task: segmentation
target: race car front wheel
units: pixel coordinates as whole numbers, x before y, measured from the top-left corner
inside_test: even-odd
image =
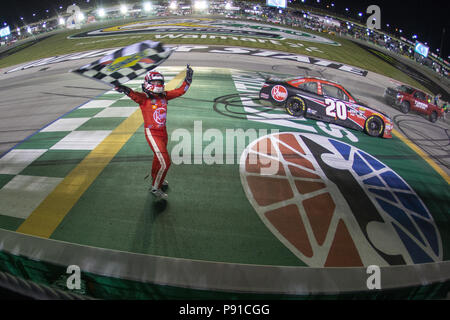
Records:
[[[437,111],[433,111],[429,116],[429,120],[433,123],[437,121],[438,116],[436,112]]]
[[[403,101],[401,105],[401,112],[405,114],[407,114],[409,111],[410,110],[410,106],[408,102],[407,101]]]
[[[384,128],[384,124],[382,119],[380,117],[376,116],[370,116],[366,121],[365,126],[365,130],[369,135],[374,137],[378,137],[383,135]]]
[[[287,112],[291,115],[297,117],[304,116],[306,112],[306,105],[304,101],[304,100],[299,97],[295,96],[293,96],[288,99],[285,106]]]

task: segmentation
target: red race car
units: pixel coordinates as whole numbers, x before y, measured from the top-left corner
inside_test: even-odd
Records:
[[[419,90],[405,85],[402,85],[396,88],[387,88],[385,92],[384,97],[388,104],[400,107],[400,110],[405,114],[412,111],[428,116],[429,121],[434,122],[440,117],[443,116],[444,110],[432,103],[433,100],[431,96]]]
[[[299,77],[282,80],[271,78],[267,80],[260,91],[259,97],[263,103],[279,106],[284,106],[287,112],[293,116],[298,117],[305,117],[324,121],[347,127],[355,130],[364,131],[371,136],[388,138],[392,138],[393,121],[388,116],[358,101],[343,87],[337,83],[323,79],[308,77]]]

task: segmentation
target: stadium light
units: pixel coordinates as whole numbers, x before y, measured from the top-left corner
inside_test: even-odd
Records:
[[[204,0],[197,0],[194,5],[195,9],[199,10],[203,10],[207,9],[208,6],[206,1]]]
[[[143,8],[145,12],[150,12],[152,8],[152,4],[150,2],[146,2],[143,4]]]
[[[120,12],[125,15],[126,14],[128,10],[126,5],[124,4],[123,3],[120,7]]]
[[[99,8],[101,9],[98,9],[98,16],[101,17],[105,17],[106,13],[104,9],[103,8]]]
[[[169,7],[171,10],[175,10],[177,9],[177,5],[176,1],[172,1],[169,6]]]

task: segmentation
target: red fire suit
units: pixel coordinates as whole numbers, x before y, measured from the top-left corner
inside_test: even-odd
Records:
[[[138,92],[131,90],[128,96],[134,101],[139,104],[141,109],[144,120],[145,135],[148,143],[154,154],[152,169],[153,188],[160,188],[171,164],[170,156],[167,149],[168,137],[166,127],[167,101],[181,96],[186,93],[190,86],[185,80],[179,88],[173,90],[167,91],[161,94],[147,95],[146,93]]]

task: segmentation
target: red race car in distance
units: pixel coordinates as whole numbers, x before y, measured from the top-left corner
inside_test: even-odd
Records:
[[[414,111],[420,114],[426,115],[431,122],[436,122],[438,118],[443,116],[444,110],[438,106],[433,103],[433,98],[429,95],[420,90],[404,85],[402,85],[395,88],[388,88],[385,90],[384,97],[387,103],[394,106],[400,107],[400,110],[405,114],[411,112],[409,111]]]

